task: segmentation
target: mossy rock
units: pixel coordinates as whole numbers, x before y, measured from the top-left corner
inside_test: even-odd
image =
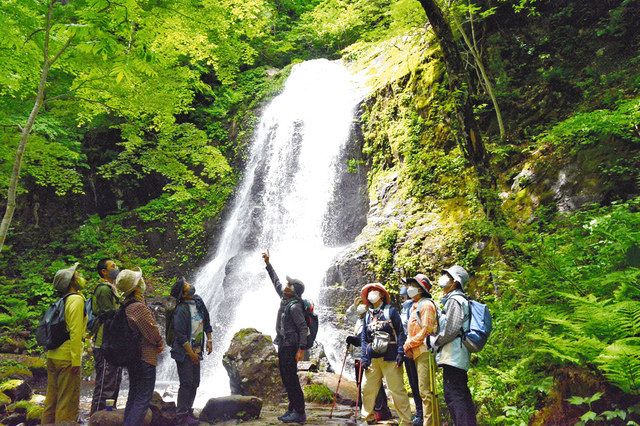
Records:
[[[6,405],[11,403],[11,398],[4,393],[2,392],[0,392],[0,406]]]
[[[316,383],[304,386],[303,390],[305,401],[310,402],[324,403],[328,404],[333,402],[334,393],[324,384],[314,384]]]
[[[19,379],[10,379],[5,381],[0,384],[0,391],[6,395],[10,398],[12,402],[20,401],[29,399],[31,397],[32,393],[31,387],[23,380]]]
[[[34,378],[46,378],[47,374],[46,367],[46,360],[43,358],[24,355],[6,354],[0,354],[0,382],[9,378],[19,378],[24,379],[33,377]]]
[[[13,413],[15,412],[25,414],[27,421],[36,420],[41,418],[44,407],[32,401],[22,400],[24,401],[18,401],[6,407],[8,413]]]

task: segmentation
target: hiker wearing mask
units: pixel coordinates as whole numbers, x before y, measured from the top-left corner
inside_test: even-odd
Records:
[[[76,270],[78,263],[69,268],[56,271],[53,283],[56,290],[64,300],[64,318],[69,337],[66,341],[56,348],[46,352],[47,366],[47,391],[41,420],[41,424],[48,424],[66,422],[76,422],[78,417],[81,379],[81,362],[83,347],[83,337],[86,330],[87,318],[84,312],[85,298],[77,292],[85,287],[86,281]]]
[[[347,336],[346,343],[352,346],[352,356],[354,360],[355,374],[358,390],[358,394],[361,395],[363,373],[364,374],[361,362],[362,351],[361,344],[361,335],[363,327],[363,321],[368,307],[363,303],[359,294],[355,299],[353,304],[347,311],[347,316],[351,317],[355,314],[356,318],[353,335]],[[392,415],[388,407],[387,397],[383,386],[381,383],[379,391],[376,397],[374,409],[374,416],[376,421],[382,421],[391,419]],[[358,397],[358,406],[362,407],[362,398]]]
[[[120,297],[114,283],[120,271],[115,262],[109,259],[101,259],[98,263],[96,268],[100,278],[92,299],[92,309],[97,318],[94,330],[88,330],[93,336],[93,344],[92,351],[94,359],[94,367],[96,375],[90,414],[106,408],[106,400],[111,399],[116,407],[122,375],[122,368],[112,365],[105,360],[102,348],[104,325],[100,318],[118,309]]]
[[[416,413],[412,420],[413,425],[422,425],[423,421],[423,413],[422,400],[420,394],[418,380],[418,375],[415,363],[413,359],[407,356],[406,351],[405,352],[404,364],[416,409]],[[408,323],[411,312],[411,308],[414,302],[407,294],[406,279],[402,278],[402,282],[406,285],[402,285],[400,289],[400,297],[402,301],[401,310],[401,316],[403,328],[406,335],[408,331]]]
[[[287,284],[283,287],[274,269],[270,263],[269,251],[262,254],[267,271],[277,293],[281,299],[280,305],[277,316],[276,326],[277,336],[274,342],[278,347],[278,354],[280,374],[288,396],[289,404],[287,413],[277,418],[284,423],[306,423],[305,401],[297,373],[297,362],[303,359],[309,330],[305,317],[303,303],[301,303],[301,297],[304,291],[304,284],[299,280],[286,277]]]
[[[398,311],[390,305],[390,297],[384,286],[379,283],[372,283],[364,286],[361,292],[361,299],[368,307],[361,336],[362,356],[362,364],[365,371],[363,387],[363,409],[362,414],[366,422],[375,422],[373,411],[376,395],[384,378],[391,393],[396,410],[400,419],[400,426],[406,426],[411,425],[411,410],[408,396],[404,389],[403,373],[401,369],[404,357],[403,345],[406,338]]]
[[[438,328],[437,319],[437,309],[430,293],[432,285],[428,278],[423,274],[418,274],[413,278],[407,279],[407,295],[413,302],[407,327],[408,333],[404,348],[406,356],[412,360],[416,373],[417,385],[419,390],[422,419],[414,420],[414,426],[422,425],[427,426],[440,425],[440,419],[437,395],[436,366],[433,354],[425,344],[425,339],[432,334],[436,333]]]
[[[172,288],[170,294],[179,301],[173,313],[173,323],[174,337],[173,342],[168,342],[171,346],[171,355],[176,361],[180,385],[177,400],[177,424],[198,425],[199,421],[193,414],[193,404],[200,381],[200,364],[205,348],[205,333],[207,338],[206,345],[207,355],[212,353],[212,330],[209,313],[202,299],[195,294],[195,287],[183,278],[179,278]]]
[[[163,351],[164,343],[159,331],[158,326],[151,311],[144,302],[144,296],[146,289],[146,285],[139,269],[135,271],[125,269],[120,272],[116,279],[116,287],[123,295],[123,303],[128,323],[132,330],[140,336],[140,358],[137,363],[127,366],[129,381],[129,392],[124,414],[124,426],[138,426],[143,424],[154,390],[156,375],[157,355]]]
[[[456,426],[473,426],[477,424],[474,405],[468,385],[468,378],[467,374],[470,364],[470,353],[462,342],[461,330],[468,331],[469,327],[470,313],[469,303],[464,292],[464,288],[469,278],[467,271],[458,264],[442,271],[438,284],[445,294],[441,301],[443,306],[438,335],[429,337],[429,342],[436,353],[436,363],[443,368],[443,380],[444,396],[453,421]]]

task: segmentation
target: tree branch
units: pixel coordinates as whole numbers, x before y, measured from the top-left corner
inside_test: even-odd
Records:
[[[59,58],[70,45],[76,34],[72,34],[66,42],[55,55],[52,60],[49,61],[49,66],[53,65]]]

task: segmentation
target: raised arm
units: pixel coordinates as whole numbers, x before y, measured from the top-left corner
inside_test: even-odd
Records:
[[[283,294],[282,289],[282,285],[274,269],[270,263],[269,254],[268,250],[262,254],[263,259],[265,262],[267,271],[272,282],[275,290],[281,298]]]

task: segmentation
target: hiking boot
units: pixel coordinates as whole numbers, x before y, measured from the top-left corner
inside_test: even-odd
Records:
[[[186,425],[191,426],[195,426],[200,424],[200,421],[192,415],[188,415],[185,420],[184,423]]]
[[[375,420],[378,422],[392,419],[392,417],[391,412],[387,409],[388,410],[374,411]]]
[[[280,420],[284,423],[295,423],[304,424],[306,421],[306,414],[304,413],[299,413],[296,411],[292,411],[292,413],[288,416]]]
[[[287,410],[284,414],[276,418],[279,419],[277,420],[283,421],[283,419],[291,415],[294,412],[291,410]]]

